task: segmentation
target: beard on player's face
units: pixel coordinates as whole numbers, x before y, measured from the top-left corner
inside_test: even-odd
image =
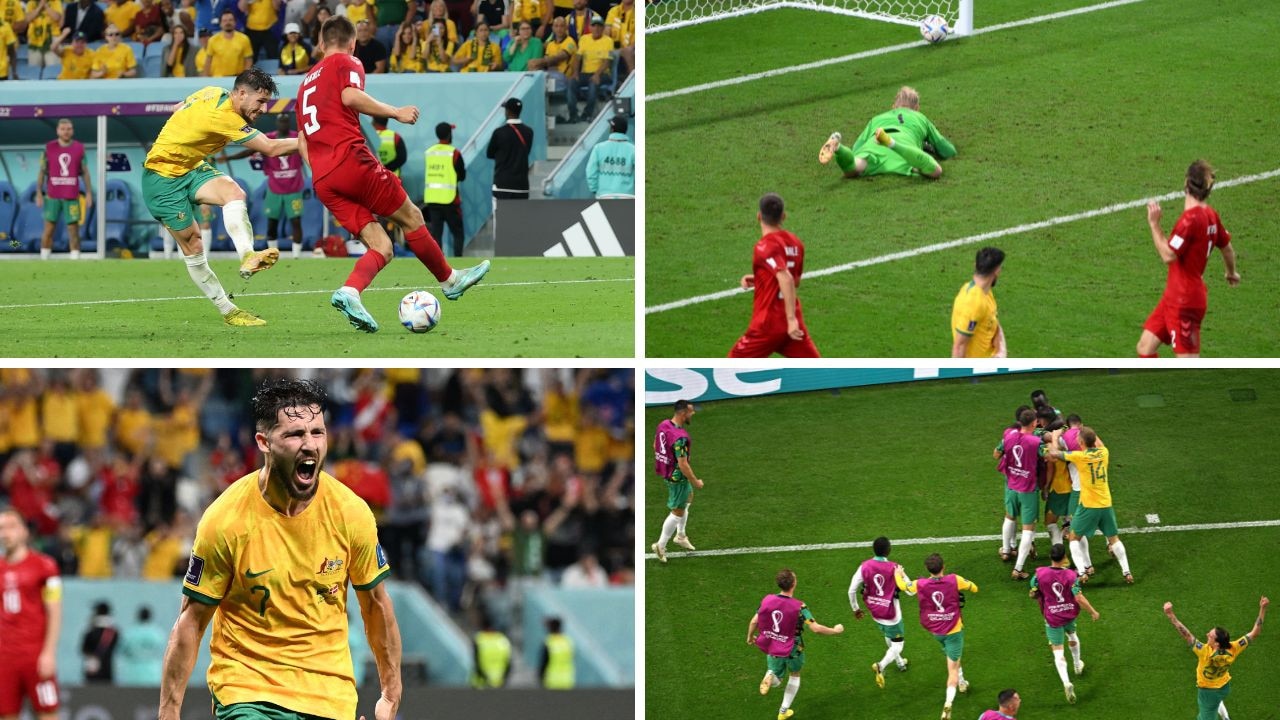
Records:
[[[316,448],[299,449],[294,453],[272,447],[271,468],[268,481],[276,483],[284,489],[292,500],[307,500],[314,496],[318,488],[319,477],[323,464],[323,452],[317,452]]]

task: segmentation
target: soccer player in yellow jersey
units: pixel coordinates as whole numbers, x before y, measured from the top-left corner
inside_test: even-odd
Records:
[[[1264,595],[1259,602],[1259,614],[1251,631],[1233,643],[1224,627],[1216,627],[1209,631],[1203,643],[1195,639],[1192,633],[1178,620],[1173,611],[1171,602],[1166,602],[1163,607],[1164,612],[1195,654],[1197,658],[1196,681],[1198,692],[1198,711],[1197,720],[1230,720],[1224,701],[1230,692],[1230,679],[1229,668],[1249,644],[1260,634],[1269,600]]]
[[[348,641],[347,586],[354,586],[382,686],[374,714],[375,720],[394,720],[401,700],[401,641],[390,596],[382,582],[391,571],[378,541],[374,516],[365,502],[323,469],[327,448],[324,390],[310,381],[274,380],[261,385],[252,401],[257,443],[265,458],[264,467],[236,481],[211,504],[200,520],[184,582],[182,604],[164,658],[158,720],[178,720],[187,685],[206,626],[212,621],[208,682],[218,720],[349,720],[356,717],[357,696]]]
[[[273,78],[255,66],[237,76],[232,91],[214,86],[205,87],[187,98],[165,124],[145,160],[142,184],[145,203],[152,216],[165,225],[181,247],[191,279],[217,308],[227,324],[239,326],[264,325],[265,321],[233,305],[208,263],[198,224],[196,204],[223,206],[223,220],[241,261],[240,274],[245,279],[277,262],[280,253],[275,249],[253,251],[253,234],[242,188],[207,162],[206,157],[223,149],[228,144],[236,144],[271,157],[297,152],[297,138],[269,139],[252,126],[277,91]]]
[[[992,291],[997,282],[1005,255],[999,248],[985,247],[978,251],[975,261],[975,270],[972,280],[961,287],[953,303],[951,324],[953,339],[951,358],[1003,358],[1008,356],[1003,329],[998,321],[996,301]]]
[[[1069,535],[1073,560],[1082,574],[1082,580],[1092,573],[1081,546],[1096,531],[1101,530],[1107,540],[1109,552],[1118,560],[1126,583],[1133,584],[1134,580],[1127,557],[1127,550],[1118,537],[1118,526],[1111,499],[1108,474],[1109,451],[1101,442],[1092,428],[1083,425],[1079,432],[1079,442],[1084,449],[1076,451],[1065,451],[1060,447],[1049,446],[1049,458],[1064,460],[1075,467],[1080,478],[1081,491],[1079,505],[1075,510]]]
[[[978,585],[957,574],[945,572],[945,564],[941,555],[934,553],[925,558],[925,566],[930,576],[908,581],[901,566],[896,567],[895,582],[898,589],[917,597],[919,604],[919,617],[922,627],[933,635],[940,644],[947,659],[948,677],[941,720],[951,720],[952,705],[957,692],[966,693],[969,686],[963,672],[962,661],[964,630],[962,618],[963,592],[978,593]]]

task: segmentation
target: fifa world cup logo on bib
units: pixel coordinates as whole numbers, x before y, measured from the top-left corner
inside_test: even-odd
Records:
[[[877,595],[882,597],[885,595],[884,588],[884,584],[885,580],[883,575],[878,575],[878,574],[872,577],[876,588]]]
[[[664,456],[667,451],[666,445],[667,441],[665,434],[659,434],[658,439],[659,441],[660,451]]]
[[[61,172],[61,176],[65,177],[71,175],[71,155],[64,153],[58,156],[58,162]]]
[[[1022,459],[1024,451],[1022,445],[1014,445],[1012,449],[1012,453],[1016,464],[1018,468],[1022,468],[1023,464]]]
[[[935,604],[938,613],[944,613],[945,609],[944,604],[945,596],[941,591],[936,591],[931,594],[931,601]]]
[[[783,612],[779,610],[774,610],[771,614],[773,625],[773,633],[781,633],[780,624],[784,616]]]
[[[1058,582],[1054,582],[1051,587],[1052,591],[1055,595],[1059,603],[1066,602],[1063,594],[1063,588],[1062,584]]]

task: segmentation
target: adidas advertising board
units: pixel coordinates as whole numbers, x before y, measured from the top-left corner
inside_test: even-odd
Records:
[[[495,252],[496,256],[607,257],[635,256],[635,200],[501,200],[497,202]]]

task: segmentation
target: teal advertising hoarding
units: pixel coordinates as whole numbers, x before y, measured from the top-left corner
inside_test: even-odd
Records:
[[[670,404],[677,400],[706,401],[742,397],[926,380],[974,377],[1019,372],[1038,372],[1049,368],[999,368],[987,370],[968,368],[932,368],[762,369],[652,368],[645,371],[645,404],[649,406]]]

